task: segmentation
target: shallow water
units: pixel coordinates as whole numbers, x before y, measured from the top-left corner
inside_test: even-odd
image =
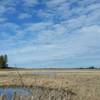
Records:
[[[28,89],[20,88],[21,87],[18,87],[14,88],[0,88],[0,95],[4,94],[5,92],[7,95],[8,100],[11,100],[12,97],[15,91],[16,91],[17,94],[28,95],[29,95],[29,93]]]

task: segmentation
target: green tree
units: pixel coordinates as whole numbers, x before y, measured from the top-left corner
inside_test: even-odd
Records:
[[[8,63],[7,65],[8,62],[8,58],[7,55],[4,55],[5,67],[8,67]]]
[[[8,60],[7,55],[1,55],[0,58],[0,68],[7,68],[8,66],[7,61],[8,63]]]

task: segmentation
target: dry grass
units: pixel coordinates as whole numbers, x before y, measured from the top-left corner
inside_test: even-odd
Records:
[[[60,70],[62,71],[58,70],[22,70],[18,72],[22,75],[22,77],[23,81],[25,86],[39,86],[53,88],[64,88],[65,90],[69,89],[73,91],[73,92],[77,94],[76,95],[73,100],[100,100],[100,71],[94,70]],[[16,71],[11,70],[9,71],[0,71],[0,86],[21,86],[21,84],[20,80]],[[44,74],[42,73],[47,73],[45,74]],[[46,74],[48,73],[50,74]]]

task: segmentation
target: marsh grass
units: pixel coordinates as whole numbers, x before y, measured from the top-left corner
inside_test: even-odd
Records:
[[[38,74],[40,73],[39,72],[45,73],[46,72],[47,74],[47,70],[22,70],[20,71],[19,69],[20,74],[21,74],[24,85],[24,88],[28,88],[30,89],[28,90],[32,92],[30,93],[33,99],[31,100],[36,100],[36,99],[33,98],[40,96],[38,97],[41,98],[37,100],[44,100],[46,99],[42,99],[44,98],[49,98],[47,99],[46,100],[62,100],[64,99],[60,99],[65,96],[64,100],[100,100],[100,71],[98,70],[64,70],[59,71],[55,70],[49,71],[49,75],[43,74],[43,76]],[[15,71],[11,70],[13,71],[1,71],[0,74],[3,77],[0,77],[0,81],[3,82],[3,80],[7,80],[9,84],[7,85],[11,87],[12,86],[17,87],[22,86],[21,82],[18,76]],[[50,74],[50,72],[57,73],[53,75],[55,76],[49,76]],[[63,90],[66,91],[67,91],[64,95]],[[39,73],[34,75],[33,72]],[[5,86],[4,84],[0,84],[1,86]],[[74,93],[75,93],[75,95],[71,95]],[[60,95],[63,94],[62,96]],[[58,98],[59,96],[59,99]],[[54,99],[55,98],[57,99]]]
[[[73,97],[76,96],[76,93],[72,92],[72,90],[67,89],[66,91],[63,87],[62,89],[63,82],[64,81],[62,81],[58,88],[54,88],[39,86],[32,86],[30,90],[30,88],[27,88],[27,90],[30,94],[31,95],[24,95],[24,96],[20,94],[21,95],[17,94],[16,90],[13,94],[12,99],[13,100],[26,100],[24,99],[29,100],[73,100]],[[21,85],[25,91],[26,88],[24,84],[23,78],[21,74],[17,71],[17,74],[19,78],[19,80],[21,84]],[[37,75],[35,75],[34,80],[35,84],[38,85],[37,82]],[[1,96],[2,98],[2,100],[7,100],[7,96],[5,95]],[[6,89],[8,87],[5,87],[5,91]],[[6,95],[6,90],[5,93]],[[24,97],[26,96],[26,98]]]

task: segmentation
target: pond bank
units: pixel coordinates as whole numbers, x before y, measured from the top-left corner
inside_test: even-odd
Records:
[[[3,96],[7,99],[0,99],[0,100],[59,100],[57,99],[61,100],[64,100],[69,98],[69,99],[70,100],[71,97],[72,98],[76,96],[76,93],[72,92],[71,90],[57,89],[50,88],[40,87],[34,87],[32,88],[7,88],[3,89],[5,88],[0,88],[0,92],[1,98]],[[14,97],[15,99],[11,99]],[[16,99],[17,97],[19,99]],[[20,98],[21,96],[21,99]],[[28,98],[30,99],[27,99]]]

